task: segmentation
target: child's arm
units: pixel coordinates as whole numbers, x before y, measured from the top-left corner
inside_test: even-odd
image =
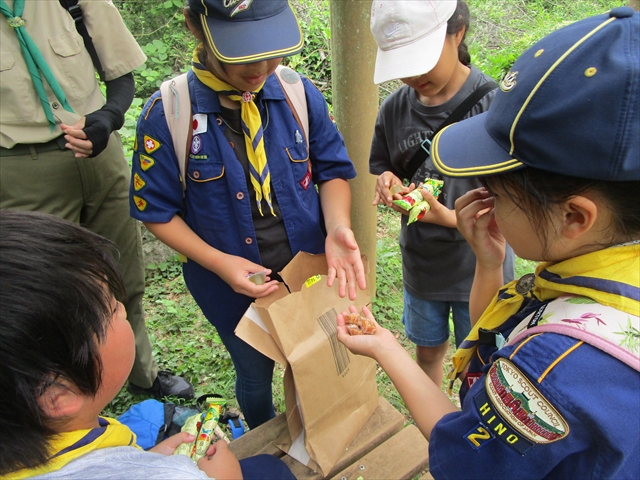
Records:
[[[209,245],[203,240],[186,224],[182,218],[176,215],[168,223],[153,223],[145,222],[145,225],[151,233],[168,246],[216,274],[232,287],[235,292],[255,298],[267,296],[278,288],[277,281],[268,281],[262,285],[256,285],[247,278],[249,274],[265,270],[265,268],[241,257],[226,254]],[[272,270],[266,269],[268,275]]]
[[[228,449],[228,444],[224,441],[219,441],[209,447],[206,455],[197,461],[198,468],[207,474],[210,478],[223,479],[237,479],[242,480],[243,476],[239,462],[235,455]]]
[[[348,333],[344,324],[344,313],[338,316],[338,340],[354,353],[371,357],[377,361],[393,382],[404,401],[418,427],[425,437],[429,440],[431,432],[436,423],[446,414],[458,411],[457,407],[448,398],[433,382],[397,341],[392,333],[376,323],[376,332],[371,335],[362,335],[352,336]],[[367,308],[363,306],[362,313],[368,318],[375,321],[371,313]],[[356,313],[357,309],[353,305],[350,309],[352,313]]]
[[[318,185],[327,234],[325,249],[327,261],[329,268],[327,286],[332,286],[333,282],[337,276],[339,283],[339,295],[344,298],[348,286],[350,300],[356,299],[356,282],[361,290],[366,288],[366,278],[359,248],[351,227],[350,216],[351,194],[349,185],[345,179],[338,178],[322,182]]]
[[[470,245],[476,256],[476,266],[473,284],[470,295],[470,314],[472,325],[478,320],[500,288],[504,285],[503,272],[503,265],[506,253],[506,241],[500,232],[494,218],[493,205],[493,199],[485,188],[479,188],[470,191],[456,200],[455,205],[456,209],[458,229]]]

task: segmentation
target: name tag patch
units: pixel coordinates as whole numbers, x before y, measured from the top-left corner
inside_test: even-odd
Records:
[[[537,444],[546,444],[554,442],[566,437],[569,432],[569,426],[562,416],[517,367],[509,361],[500,357],[491,367],[486,376],[485,383],[486,393],[489,403],[506,422],[519,434],[530,441]]]

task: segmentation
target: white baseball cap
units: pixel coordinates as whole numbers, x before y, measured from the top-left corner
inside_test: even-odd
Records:
[[[374,83],[378,84],[389,80],[412,77],[426,73],[433,69],[439,60],[446,36],[447,22],[456,10],[457,0],[395,0],[374,0],[371,7],[370,28],[378,46],[374,76]]]

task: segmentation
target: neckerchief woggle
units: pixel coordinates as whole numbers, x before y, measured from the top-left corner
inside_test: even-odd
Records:
[[[448,376],[450,394],[454,383],[476,352],[479,338],[479,329],[495,330],[520,310],[525,299],[536,298],[541,301],[551,300],[566,294],[588,297],[599,303],[636,316],[640,315],[640,245],[636,243],[607,248],[576,257],[554,264],[542,263],[537,267],[533,288],[526,292],[520,293],[516,290],[518,280],[513,281],[503,287],[495,296],[483,314],[473,327],[452,358],[453,367]]]
[[[13,7],[15,7],[13,13],[4,0],[0,0],[0,11],[7,19],[8,24],[12,27],[18,38],[24,60],[41,104],[52,131],[55,129],[56,121],[51,110],[43,82],[42,77],[46,80],[52,91],[63,108],[69,112],[74,113],[66,98],[66,96],[53,74],[37,46],[25,29],[25,22],[22,16],[24,9],[25,0],[15,0]]]
[[[249,160],[250,179],[255,192],[258,211],[263,215],[261,202],[264,197],[273,215],[276,216],[272,206],[270,183],[270,172],[268,167],[263,135],[262,120],[258,109],[254,101],[257,93],[262,89],[264,83],[253,92],[246,92],[242,93],[229,84],[217,78],[200,63],[199,54],[203,45],[198,45],[194,51],[192,61],[192,69],[201,82],[219,94],[226,96],[231,100],[240,102],[242,127],[244,135],[247,155]]]
[[[59,470],[69,463],[95,450],[112,447],[129,446],[141,449],[136,443],[136,436],[129,428],[114,419],[99,417],[99,427],[91,429],[85,429],[62,433],[55,436],[50,440],[50,459],[47,463],[32,469],[22,469],[8,474],[2,479],[10,480],[27,478]]]

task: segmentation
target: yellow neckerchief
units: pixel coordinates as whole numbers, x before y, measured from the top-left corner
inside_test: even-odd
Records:
[[[192,61],[192,69],[201,82],[219,94],[227,96],[231,100],[240,102],[241,110],[242,129],[244,133],[247,156],[250,164],[249,168],[251,182],[255,191],[258,210],[262,216],[261,199],[265,199],[273,216],[275,214],[272,206],[270,184],[270,172],[268,167],[263,135],[262,120],[258,109],[254,101],[257,93],[262,89],[264,83],[254,92],[240,92],[234,87],[216,77],[200,63],[199,54],[203,45],[198,45],[194,51]]]
[[[123,446],[131,446],[140,449],[136,443],[136,436],[128,427],[113,419],[99,417],[100,428],[86,429],[69,432],[64,432],[51,439],[50,444],[51,459],[46,464],[30,469],[23,469],[10,473],[3,478],[9,480],[27,478],[59,470],[70,462],[79,458],[94,450],[105,448]]]
[[[525,298],[534,297],[541,301],[552,300],[564,294],[569,294],[588,297],[603,305],[612,307],[636,316],[640,314],[640,245],[638,243],[607,248],[576,257],[554,264],[543,263],[537,267],[534,285],[530,291],[520,294],[515,290],[519,280],[514,280],[502,288],[473,327],[452,358],[453,367],[449,375],[449,386],[450,392],[454,382],[470,361],[476,351],[480,328],[494,330],[519,311]]]

